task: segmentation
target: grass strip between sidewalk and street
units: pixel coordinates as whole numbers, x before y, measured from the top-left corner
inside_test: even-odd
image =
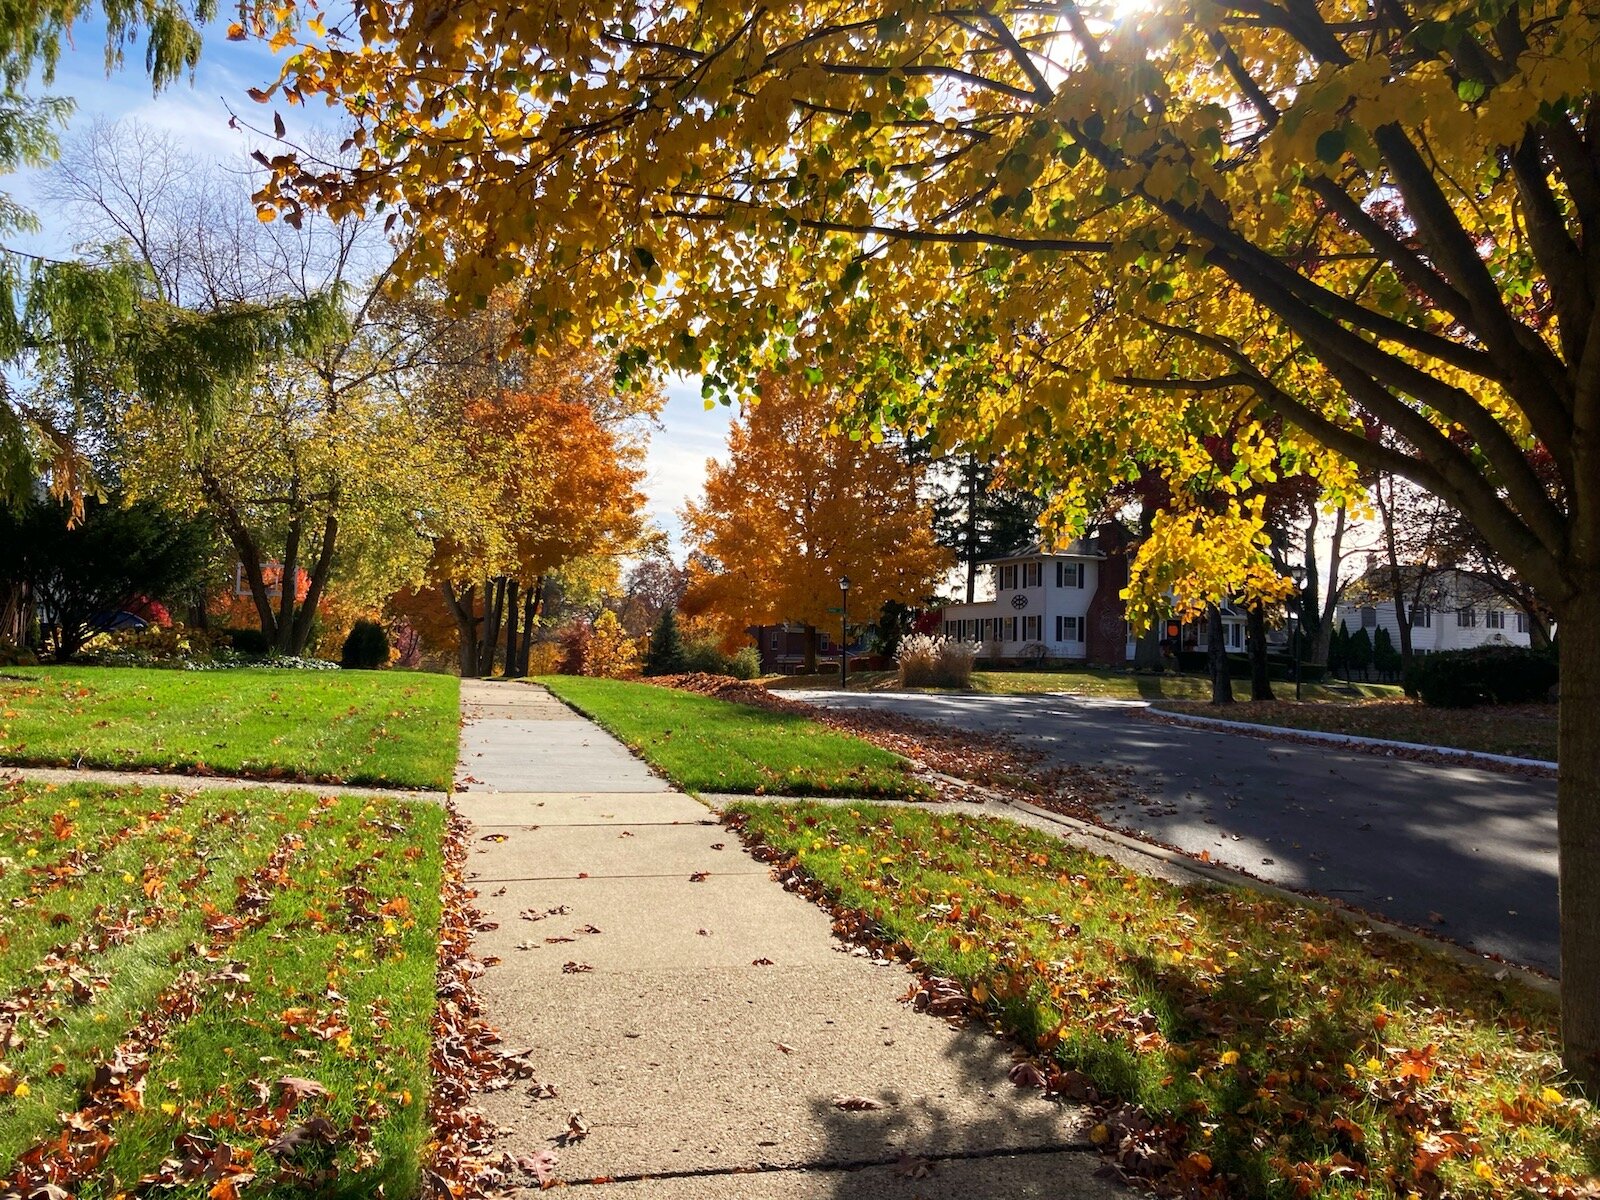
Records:
[[[1044,1086],[1094,1107],[1091,1138],[1130,1172],[1191,1194],[1289,1197],[1585,1195],[1600,1164],[1600,1115],[1560,1076],[1558,1016],[1553,999],[1420,946],[1360,928],[1329,912],[1238,889],[1183,887],[1144,876],[1011,822],[914,808],[743,801],[729,810],[744,837],[833,908],[841,923],[966,993],[973,1008],[1038,1055],[1038,1068],[1013,1072],[1020,1086]]]
[[[0,764],[156,770],[439,790],[449,789],[457,753],[459,684],[455,677],[411,672],[313,671],[262,668],[191,672],[138,667],[14,667],[0,673]]]
[[[176,795],[145,789],[11,783],[0,789],[0,863],[31,882],[0,930],[0,992],[12,1021],[0,1052],[0,1188],[52,1183],[86,1200],[131,1194],[153,1182],[174,1196],[250,1195],[416,1196],[430,1135],[426,1112],[440,904],[443,808],[396,797],[317,797],[310,792],[208,791]],[[121,813],[127,827],[107,852],[79,834],[106,826],[95,813]]]
[[[678,785],[692,792],[792,795],[830,795],[909,799],[931,798],[933,790],[897,755],[793,713],[777,712],[645,683],[572,676],[553,676],[539,679],[552,693],[601,725]]]

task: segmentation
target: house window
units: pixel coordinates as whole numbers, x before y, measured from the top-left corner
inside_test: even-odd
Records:
[[[1066,587],[1083,588],[1085,584],[1085,565],[1081,562],[1065,562],[1057,561],[1056,566],[1056,587]]]
[[[998,587],[1002,590],[1016,590],[1019,585],[1019,569],[1017,564],[1007,564],[997,568]]]
[[[1042,564],[1037,562],[1023,564],[1022,571],[1022,586],[1026,588],[1040,586],[1042,582]]]
[[[780,648],[780,632],[775,628],[770,634],[769,639],[769,643],[770,649],[775,651]]]
[[[1521,612],[1515,614],[1516,622],[1516,631],[1521,634],[1528,634],[1530,631],[1530,624],[1528,614]]]
[[[1243,646],[1243,626],[1238,623],[1230,623],[1227,628],[1227,643],[1233,650],[1240,650]]]
[[[1058,616],[1056,620],[1056,640],[1060,642],[1082,642],[1084,638],[1084,618],[1076,616]]]
[[[1485,626],[1490,629],[1501,630],[1505,627],[1504,620],[1505,614],[1503,610],[1491,608],[1485,611]]]
[[[1042,615],[1031,615],[1023,618],[1023,641],[1037,641],[1042,640]]]
[[[1377,611],[1375,607],[1363,607],[1360,611],[1360,617],[1361,627],[1365,629],[1372,629],[1376,627],[1378,622],[1377,615]]]
[[[1457,609],[1456,620],[1457,626],[1461,628],[1474,628],[1477,624],[1477,611],[1471,607],[1461,607]]]
[[[1424,605],[1418,605],[1411,610],[1411,627],[1421,629],[1430,629],[1432,625],[1432,610],[1430,606]]]
[[[825,652],[831,650],[831,640],[828,632],[820,632],[820,649]]]

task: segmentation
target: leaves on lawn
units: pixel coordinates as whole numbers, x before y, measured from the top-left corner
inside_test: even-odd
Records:
[[[777,879],[830,909],[836,933],[879,961],[899,959],[918,973],[903,999],[920,1011],[958,1023],[977,1020],[1019,1038],[1022,1053],[1009,1072],[1011,1084],[1084,1109],[1086,1134],[1115,1171],[1164,1196],[1414,1195],[1427,1200],[1524,1194],[1555,1200],[1590,1200],[1600,1194],[1587,1164],[1600,1142],[1600,1116],[1591,1103],[1561,1088],[1554,1005],[1541,996],[1401,941],[1351,927],[1337,915],[1253,893],[1173,886],[1005,822],[865,804],[837,807],[803,804],[749,805],[728,819]]]

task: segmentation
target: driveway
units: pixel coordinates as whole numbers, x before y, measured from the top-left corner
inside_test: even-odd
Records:
[[[1104,805],[1098,812],[1105,825],[1151,838],[1291,888],[1325,895],[1401,923],[1426,928],[1473,949],[1553,973],[1559,968],[1555,782],[1462,766],[1430,764],[1163,723],[1141,718],[1137,704],[1055,695],[1017,697],[806,692],[786,694],[822,706],[878,709],[975,729],[1005,732],[1057,762],[1129,768],[1145,795]]]

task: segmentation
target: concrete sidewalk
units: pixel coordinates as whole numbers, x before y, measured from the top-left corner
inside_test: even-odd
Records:
[[[555,1150],[563,1181],[602,1181],[603,1197],[780,1199],[1114,1197],[1126,1191],[1100,1178],[1079,1112],[1009,1084],[1010,1053],[983,1030],[953,1028],[898,1003],[910,980],[898,966],[876,966],[833,939],[825,912],[782,889],[698,801],[674,791],[611,737],[531,685],[464,682],[460,808],[477,827],[470,868],[491,930],[479,935],[478,954],[499,959],[481,983],[489,1018],[535,1076],[479,1098],[513,1157]],[[558,1146],[576,1112],[588,1134]],[[834,1103],[840,1097],[863,1097],[879,1106],[852,1110]]]

